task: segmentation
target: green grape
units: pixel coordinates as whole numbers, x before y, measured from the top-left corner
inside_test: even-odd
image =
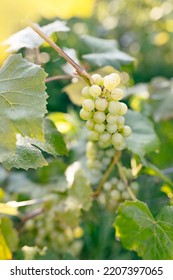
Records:
[[[109,182],[105,182],[103,186],[103,189],[106,191],[110,191],[112,187],[112,186],[111,182],[107,181]]]
[[[118,129],[122,129],[124,127],[125,119],[123,116],[118,116],[116,120],[116,122]]]
[[[116,177],[113,177],[111,180],[112,186],[116,186],[119,181],[118,180]]]
[[[80,115],[81,119],[86,120],[88,120],[92,118],[92,113],[90,112],[85,111],[83,108],[80,110]]]
[[[83,101],[82,106],[85,111],[89,112],[93,111],[95,106],[94,101],[90,99],[87,99]]]
[[[99,133],[99,134],[104,132],[105,128],[105,125],[103,123],[99,124],[97,124],[99,123],[95,124],[94,129],[95,131]]]
[[[112,144],[115,146],[121,146],[124,140],[123,136],[119,133],[117,132],[113,134],[111,140]]]
[[[122,181],[119,181],[117,184],[117,189],[122,192],[123,191],[127,188],[126,187]]]
[[[90,98],[89,90],[89,86],[87,86],[82,89],[82,93],[83,97],[88,98]]]
[[[114,189],[115,190],[112,190],[110,194],[112,198],[118,201],[119,199],[120,201],[121,196],[120,192],[118,190]]]
[[[109,142],[111,138],[111,134],[107,132],[103,132],[102,135],[101,133],[99,138],[100,142],[102,142],[104,144],[110,143]]]
[[[96,85],[92,85],[89,89],[89,92],[92,97],[96,98],[100,96],[101,94],[101,90],[100,86]]]
[[[86,127],[90,130],[94,129],[95,122],[91,119],[89,120],[87,120],[86,125]]]
[[[108,113],[106,117],[106,120],[108,124],[115,124],[116,123],[117,125],[118,116],[116,115],[114,115],[110,113]]]
[[[103,98],[98,98],[95,102],[95,108],[99,111],[103,111],[107,108],[108,104],[107,100]]]
[[[99,133],[95,131],[90,131],[88,135],[88,140],[93,141],[98,141],[99,139]]]
[[[117,130],[117,125],[115,124],[107,124],[106,126],[106,130],[110,133],[112,134],[116,132]]]
[[[120,106],[119,115],[125,115],[127,112],[128,108],[126,104],[122,102],[120,102],[121,108]]]
[[[121,110],[121,106],[120,102],[116,101],[110,101],[108,108],[109,112],[114,115],[119,114]]]
[[[101,86],[103,86],[103,82],[104,83],[102,76],[101,78],[101,75],[97,74],[93,74],[91,77],[93,81],[93,84]]]
[[[120,75],[116,73],[113,73],[109,75],[113,80],[114,78],[114,83],[116,83],[116,87],[121,83],[121,79]]]
[[[121,100],[124,96],[124,94],[123,90],[119,88],[116,88],[112,90],[111,93],[111,98],[116,101],[117,101]]]
[[[132,131],[131,127],[127,126],[124,126],[122,131],[122,135],[125,137],[129,137],[132,133]]]
[[[118,74],[114,73],[112,74],[111,74],[107,76],[105,76],[103,80],[104,80],[104,86],[107,90],[112,91],[118,84],[119,86],[119,84],[121,80],[120,81],[120,76]]]
[[[104,112],[100,112],[98,111],[94,113],[94,118],[95,122],[100,124],[104,122],[106,118],[105,113]]]
[[[123,191],[121,195],[124,200],[127,200],[131,199],[131,198],[128,192],[127,191]]]
[[[130,186],[132,190],[136,193],[139,191],[139,186],[138,182],[132,182]]]

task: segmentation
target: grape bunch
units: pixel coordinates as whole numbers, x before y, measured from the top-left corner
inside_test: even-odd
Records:
[[[86,158],[87,174],[90,181],[92,185],[95,185],[99,183],[103,176],[103,174],[106,170],[110,164],[111,161],[115,154],[115,151],[113,147],[109,147],[105,149],[100,148],[97,142],[93,142],[89,141],[86,146]]]
[[[113,177],[103,185],[103,191],[98,198],[100,203],[105,206],[108,210],[112,211],[116,211],[120,204],[124,202],[126,200],[131,200],[130,194],[129,193],[125,185],[122,181],[115,177]],[[138,182],[134,181],[132,181],[129,185],[134,194],[137,194],[139,187]]]
[[[123,90],[118,87],[121,81],[120,77],[117,73],[113,73],[102,78],[99,74],[92,75],[92,79],[93,83],[89,88],[89,86],[83,87],[82,94],[85,99],[82,104],[82,108],[80,111],[80,117],[84,120],[86,120],[86,126],[89,131],[88,139],[91,141],[97,141],[101,147],[108,147],[112,145],[116,150],[120,150],[124,149],[126,145],[125,138],[131,135],[132,131],[130,127],[125,124],[125,120],[124,116],[127,112],[128,109],[126,104],[120,101],[124,96]]]
[[[25,231],[29,232],[31,237],[33,233],[34,243],[41,248],[47,247],[52,249],[55,253],[60,255],[65,253],[69,253],[75,256],[79,254],[82,248],[82,242],[80,239],[83,234],[83,229],[79,226],[72,227],[62,223],[57,219],[57,205],[52,205],[51,209],[46,209],[46,212],[39,216],[34,219],[29,219],[25,224]]]

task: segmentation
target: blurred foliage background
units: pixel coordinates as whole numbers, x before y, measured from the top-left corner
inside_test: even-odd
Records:
[[[129,94],[127,102],[134,109],[142,112],[155,122],[155,127],[162,144],[159,153],[151,153],[149,158],[160,168],[172,177],[172,166],[173,162],[172,155],[168,151],[173,151],[173,136],[172,107],[168,107],[170,114],[165,116],[161,111],[156,111],[158,105],[147,99],[149,92],[156,96],[158,88],[172,94],[173,52],[173,0],[151,0],[89,0],[85,1],[69,0],[25,0],[1,0],[0,17],[0,38],[1,42],[14,33],[27,26],[27,19],[40,23],[42,25],[52,22],[56,19],[68,20],[67,25],[71,28],[71,32],[53,34],[52,39],[62,47],[74,49],[81,63],[90,71],[97,71],[98,67],[89,64],[81,56],[87,52],[87,47],[82,41],[80,36],[89,35],[104,39],[115,39],[120,49],[135,58],[134,64],[128,67],[124,66],[121,70],[126,71],[127,85],[134,86]],[[115,215],[106,211],[96,204],[84,217],[78,229],[73,233],[61,227],[62,242],[66,242],[70,249],[65,253],[63,248],[61,256],[49,250],[45,258],[76,258],[72,253],[76,251],[77,257],[81,259],[138,259],[137,255],[123,249],[119,242],[115,241],[114,232],[112,225]],[[71,151],[69,159],[65,159],[65,163],[56,162],[43,170],[24,172],[8,172],[0,168],[0,201],[32,199],[42,192],[42,186],[45,193],[50,193],[49,184],[63,172],[69,163],[73,162],[76,154],[81,152],[81,146]],[[61,112],[66,114],[59,115],[59,123],[72,133],[66,136],[70,140],[78,133],[79,121],[77,114],[79,107],[71,102],[68,95],[64,94],[64,87],[70,84],[68,80],[53,81],[47,84],[48,100],[48,109],[49,113]],[[155,177],[149,177],[143,173],[138,180],[144,187],[139,192],[139,198],[147,203],[155,214],[161,206],[165,205],[168,201],[166,194],[170,194],[170,189],[164,185],[162,180]],[[62,68],[65,63],[47,44],[43,44],[41,50],[44,69],[50,76],[63,74]],[[25,245],[27,239],[27,245],[33,245],[31,241],[35,232],[26,235],[22,231],[21,246]],[[7,55],[5,51],[7,47],[0,45],[0,63],[2,63]],[[16,252],[15,259],[23,258],[22,252]],[[35,248],[33,254],[38,254],[36,258],[44,258]],[[71,235],[78,240],[75,244],[69,245],[72,239]],[[21,50],[25,55],[32,60],[31,53]],[[165,77],[155,83],[151,80],[156,77]],[[142,82],[142,87],[136,89],[134,85]],[[163,108],[167,113],[167,105]],[[33,188],[37,193],[34,197]],[[150,170],[145,171],[152,175]],[[12,184],[16,181],[18,186]],[[56,120],[56,115],[51,118]],[[61,170],[57,170],[58,165]]]
[[[49,0],[51,1],[44,0],[41,2],[32,0],[28,1],[16,0],[15,3],[10,0],[1,0],[0,23],[1,28],[0,37],[0,41],[5,40],[9,35],[27,25],[26,20],[38,21],[42,19],[51,19],[54,17],[59,17],[63,19],[71,19],[69,23],[77,34],[88,34],[103,38],[116,38],[121,48],[122,49],[136,58],[136,66],[133,75],[136,82],[143,81],[148,81],[155,76],[162,76],[171,77],[172,73],[173,50],[173,46],[172,42],[173,38],[173,4],[171,0],[164,1],[160,0],[155,0],[151,1],[147,0],[133,0],[129,2],[128,0],[109,0],[105,1],[101,0],[90,0],[86,1],[68,0]],[[3,47],[1,47],[0,63],[4,58]],[[71,45],[73,42],[73,38],[67,37]]]

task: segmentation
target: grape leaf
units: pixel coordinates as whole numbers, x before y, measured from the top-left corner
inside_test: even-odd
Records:
[[[66,155],[67,151],[66,146],[61,134],[59,133],[54,124],[51,120],[45,118],[44,125],[45,142],[39,141],[39,140],[27,137],[18,136],[17,147],[16,151],[15,153],[11,153],[9,157],[4,161],[3,162],[3,166],[8,169],[10,169],[13,167],[18,168],[22,168],[27,170],[30,168],[36,169],[36,168],[48,165],[47,161],[46,160],[42,154],[41,150],[48,153],[54,155],[52,156],[62,155]]]
[[[120,69],[122,65],[127,65],[133,62],[134,60],[132,57],[127,54],[123,52],[118,50],[116,41],[114,40],[110,40],[102,39],[94,37],[87,35],[82,35],[81,39],[89,48],[91,52],[82,56],[82,58],[86,60],[90,63],[95,66],[101,67],[106,66],[112,66],[116,68],[116,69]]]
[[[93,195],[92,189],[88,180],[83,171],[79,169],[75,174],[74,179],[72,186],[68,192],[69,198],[74,198],[76,201],[79,208],[88,211],[91,206],[92,200],[92,193]]]
[[[26,28],[14,34],[5,41],[2,43],[5,45],[10,45],[10,47],[6,50],[9,52],[13,52],[17,51],[22,48],[27,48],[32,49],[41,45],[44,41],[40,36],[29,27]],[[39,25],[37,24],[35,25],[41,29],[44,34],[48,36],[55,32],[65,32],[69,31],[69,27],[66,26],[66,22],[58,20],[57,20],[54,22],[49,24],[42,27],[39,27]]]
[[[151,106],[151,111],[155,121],[158,122],[161,120],[173,119],[173,112],[172,108],[173,100],[173,83],[170,81],[166,79],[162,78],[153,78],[150,84],[151,97],[149,101],[149,102]]]
[[[81,105],[84,100],[84,98],[81,93],[83,88],[86,86],[85,82],[82,80],[77,81],[79,82],[72,83],[63,88],[64,91],[66,92],[72,103],[78,106],[82,106]]]
[[[16,150],[14,153],[10,153],[7,159],[2,162],[3,166],[7,169],[9,170],[14,167],[18,169],[21,168],[27,170],[30,168],[36,169],[36,168],[47,165],[48,164],[44,157],[39,149],[31,144],[30,138],[25,138],[21,136],[19,136],[16,145]]]
[[[157,136],[154,130],[151,122],[144,116],[141,113],[132,111],[133,110],[128,110],[127,114],[126,115],[126,124],[129,125],[132,129],[132,135],[126,139],[127,147],[129,150],[138,155],[141,156],[145,155],[145,154],[158,148],[159,144],[159,141]]]
[[[154,218],[150,211],[148,207],[145,203],[138,201],[133,202],[127,201],[119,208],[117,217],[114,224],[116,231],[116,235],[122,242],[125,248],[136,251],[143,259],[160,260],[173,260],[173,206],[168,206],[164,207],[157,216],[158,217]]]
[[[1,218],[0,224],[0,228],[2,235],[3,235],[6,242],[11,251],[15,251],[17,248],[18,243],[19,239],[18,241],[18,236],[17,232],[13,227],[12,221],[8,218],[6,217],[2,217],[4,218]]]
[[[43,151],[48,153],[54,156],[61,155],[67,155],[67,149],[65,143],[61,134],[56,128],[56,127],[53,122],[49,119],[45,119],[44,126],[45,138],[45,142],[40,141],[36,139],[31,139],[31,144],[36,146]]]
[[[9,156],[11,152],[14,153],[16,148],[16,135],[28,136],[42,141],[44,140],[43,129],[43,118],[46,112],[46,103],[47,95],[45,92],[44,80],[47,74],[38,66],[33,64],[22,58],[20,54],[16,55],[10,55],[0,70],[0,124],[1,122],[0,131],[0,162],[4,161]]]
[[[0,260],[11,260],[12,258],[12,254],[8,246],[7,245],[7,244],[1,232],[1,229],[0,231]]]

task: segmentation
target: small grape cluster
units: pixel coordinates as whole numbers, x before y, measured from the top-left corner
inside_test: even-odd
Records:
[[[113,73],[102,78],[99,74],[92,75],[92,79],[93,83],[90,87],[88,86],[83,88],[82,94],[85,99],[82,104],[82,108],[80,111],[80,117],[84,120],[86,120],[86,126],[89,130],[88,140],[93,141],[98,141],[101,147],[107,147],[113,145],[116,150],[120,150],[124,149],[126,145],[125,138],[131,135],[132,131],[130,127],[125,124],[125,120],[124,116],[127,112],[128,109],[126,104],[119,101],[124,97],[124,93],[122,89],[117,87],[121,81],[120,77],[117,73]]]
[[[90,181],[93,185],[95,185],[99,183],[103,176],[103,174],[108,167],[112,159],[115,154],[115,151],[113,147],[109,147],[105,149],[101,149],[98,144],[97,142],[93,142],[89,141],[86,146],[86,163],[88,170],[87,174]]]
[[[57,205],[53,205],[47,212],[33,219],[28,220],[25,224],[25,230],[31,234],[34,234],[35,240],[35,244],[41,248],[46,247],[53,249],[57,254],[69,253],[75,256],[79,254],[82,248],[82,242],[80,238],[83,234],[82,228],[78,226],[72,227],[63,224],[57,221]]]
[[[103,185],[103,191],[98,198],[101,204],[105,206],[108,210],[112,211],[116,211],[120,204],[124,202],[126,200],[131,200],[131,197],[125,185],[122,181],[115,177],[113,178],[112,178]],[[132,181],[129,185],[134,194],[137,194],[139,187],[138,182],[134,181]]]

